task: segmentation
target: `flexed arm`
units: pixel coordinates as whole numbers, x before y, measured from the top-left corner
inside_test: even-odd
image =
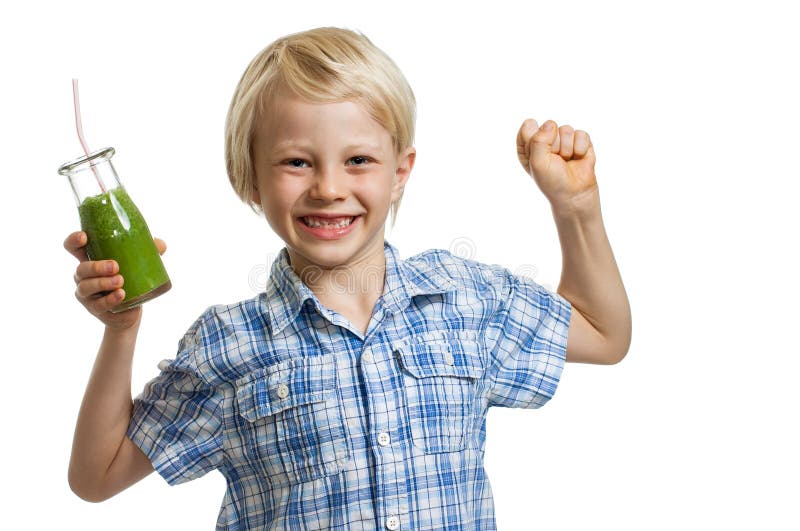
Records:
[[[589,134],[566,125],[560,127],[549,119],[540,128],[535,120],[528,119],[522,125],[517,136],[517,154],[522,166],[534,179],[540,189],[550,202],[562,250],[562,274],[557,292],[572,304],[573,310],[569,328],[566,360],[572,362],[611,364],[621,361],[627,353],[631,342],[631,313],[629,301],[602,220],[598,186],[594,170],[595,154]]]

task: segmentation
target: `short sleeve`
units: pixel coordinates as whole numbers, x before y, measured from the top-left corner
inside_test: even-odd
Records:
[[[157,472],[172,486],[197,478],[214,469],[218,468],[222,460],[223,409],[221,391],[205,383],[187,361],[187,351],[182,351],[175,360],[165,360],[158,365],[162,372],[147,384],[142,392],[134,401],[133,413],[126,435],[148,456]]]
[[[570,302],[558,294],[549,291],[529,278],[512,274],[508,269],[502,269],[500,292],[501,302],[491,321],[486,334],[490,358],[487,369],[490,382],[489,405],[522,408],[538,408],[545,404],[553,395],[559,382],[565,364],[568,330],[572,308]]]

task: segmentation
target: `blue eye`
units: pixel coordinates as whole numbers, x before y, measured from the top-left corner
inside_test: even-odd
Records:
[[[350,159],[354,164],[352,165],[363,165],[369,162],[369,158],[365,156],[355,156]]]
[[[287,161],[288,165],[294,168],[300,168],[304,167],[302,165],[307,163],[304,160],[300,159],[292,159]]]

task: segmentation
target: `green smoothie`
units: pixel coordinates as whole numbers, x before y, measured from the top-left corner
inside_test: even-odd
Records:
[[[91,260],[100,260],[113,259],[119,264],[119,273],[124,279],[123,288],[125,292],[125,299],[111,311],[120,312],[136,306],[161,294],[170,289],[171,284],[146,222],[122,186],[101,194],[86,198],[78,208],[82,229],[88,236],[87,253]]]

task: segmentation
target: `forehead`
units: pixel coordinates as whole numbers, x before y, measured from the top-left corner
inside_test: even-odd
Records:
[[[352,145],[356,144],[369,145],[382,150],[391,150],[392,142],[391,135],[379,122],[374,119],[360,102],[349,100],[336,102],[316,103],[287,92],[279,92],[265,104],[254,125],[254,134],[253,143],[260,149],[266,148],[277,149],[283,147],[300,147],[323,143],[330,146],[332,143]]]

